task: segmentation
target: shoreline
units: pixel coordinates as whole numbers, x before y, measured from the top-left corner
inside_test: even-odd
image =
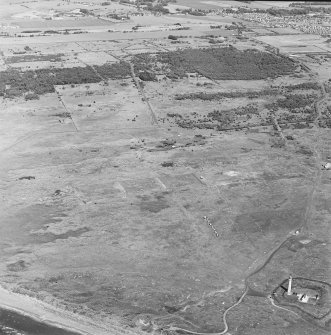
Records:
[[[47,325],[63,329],[83,335],[107,335],[126,332],[130,332],[123,327],[115,325],[113,327],[101,326],[89,318],[77,315],[69,311],[65,311],[26,295],[11,292],[0,285],[0,308],[10,311],[15,312]],[[115,331],[117,327],[119,331]]]

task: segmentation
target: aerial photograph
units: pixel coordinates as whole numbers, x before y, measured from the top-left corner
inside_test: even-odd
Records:
[[[323,335],[331,332],[331,1],[125,0],[0,0],[0,335]]]

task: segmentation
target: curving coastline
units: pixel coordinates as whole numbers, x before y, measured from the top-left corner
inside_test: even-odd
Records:
[[[120,333],[120,326],[103,326],[90,319],[80,316],[68,311],[64,311],[47,304],[34,298],[24,295],[12,292],[0,286],[0,310],[11,311],[31,319],[39,323],[52,327],[60,328],[67,331],[69,333],[74,333],[78,335],[110,335]],[[117,327],[119,331],[115,331]],[[123,334],[124,327],[121,332]]]

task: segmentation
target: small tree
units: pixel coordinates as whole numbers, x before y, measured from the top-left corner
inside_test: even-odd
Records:
[[[174,40],[178,40],[178,37],[174,35],[170,35],[169,34],[168,39]]]
[[[27,93],[25,96],[25,100],[39,100],[39,95],[35,93]]]
[[[156,80],[156,76],[155,74],[150,72],[145,71],[139,74],[139,78],[143,81],[156,81],[157,79]]]

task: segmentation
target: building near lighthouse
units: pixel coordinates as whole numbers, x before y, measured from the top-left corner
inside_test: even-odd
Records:
[[[297,300],[298,302],[307,304],[311,304],[315,305],[319,299],[319,293],[315,290],[311,288],[296,286],[292,276],[290,275],[288,280],[288,284],[286,289],[283,285],[282,287],[284,290],[284,295],[291,296]]]

